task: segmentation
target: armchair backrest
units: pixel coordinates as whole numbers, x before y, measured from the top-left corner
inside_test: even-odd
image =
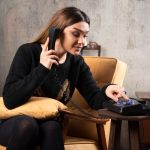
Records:
[[[114,58],[106,57],[93,57],[88,56],[84,57],[85,61],[89,66],[94,78],[97,82],[100,87],[107,83],[112,83],[122,85],[124,80],[126,69],[127,65],[123,62],[118,59]]]

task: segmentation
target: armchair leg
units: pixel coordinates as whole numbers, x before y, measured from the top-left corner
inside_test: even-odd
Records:
[[[104,125],[103,124],[99,124],[97,123],[96,125],[98,137],[98,139],[100,150],[107,150],[106,137],[105,136]]]

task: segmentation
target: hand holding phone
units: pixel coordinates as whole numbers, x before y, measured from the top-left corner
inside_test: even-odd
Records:
[[[52,66],[52,64],[54,64],[53,66],[55,66],[59,64],[58,62],[59,60],[58,55],[57,57],[56,52],[52,51],[47,52],[47,50],[51,50],[53,49],[54,51],[55,47],[55,44],[56,40],[59,36],[59,31],[58,29],[53,27],[53,28],[50,29],[48,34],[49,40],[48,38],[44,44],[43,43],[42,51],[40,57],[40,63],[46,67],[46,68],[50,69]]]

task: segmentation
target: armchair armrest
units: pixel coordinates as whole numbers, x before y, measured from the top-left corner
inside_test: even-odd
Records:
[[[64,117],[67,117],[69,119],[77,119],[90,121],[98,124],[105,124],[108,120],[109,122],[109,118],[99,116],[97,111],[97,114],[96,111],[94,115],[93,112],[83,109],[81,110],[76,109],[78,108],[70,107],[72,108],[68,108],[60,111],[66,116]]]

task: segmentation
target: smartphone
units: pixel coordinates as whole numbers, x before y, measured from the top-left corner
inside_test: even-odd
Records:
[[[49,31],[49,35],[48,35],[50,39],[48,46],[49,51],[51,49],[55,49],[55,44],[56,40],[59,36],[59,29],[55,27],[52,27]]]

